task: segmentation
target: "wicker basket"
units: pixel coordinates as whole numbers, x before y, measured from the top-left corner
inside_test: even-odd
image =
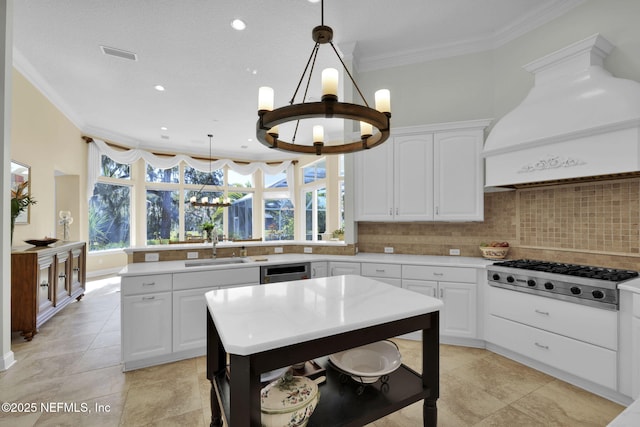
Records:
[[[484,258],[497,260],[498,259],[504,259],[509,251],[509,247],[501,247],[481,246],[479,248]]]

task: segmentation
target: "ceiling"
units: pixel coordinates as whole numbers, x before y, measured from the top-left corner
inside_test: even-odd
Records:
[[[310,29],[320,24],[321,4],[302,0],[21,0],[14,2],[14,65],[85,134],[126,146],[143,148],[151,151],[205,155],[209,153],[209,133],[213,134],[212,152],[214,157],[264,161],[290,158],[290,154],[265,148],[255,138],[258,86],[274,87],[276,107],[286,105],[291,98],[313,47]],[[570,10],[584,0],[326,0],[323,22],[334,29],[334,42],[360,72],[495,48]],[[328,64],[340,69],[335,55],[327,45],[321,47],[315,75]],[[136,54],[136,61],[103,54],[101,45]],[[248,25],[244,31],[235,31],[229,24],[235,18],[241,18]],[[312,81],[307,99],[316,100],[320,84]],[[329,130],[330,138],[339,138],[342,133]],[[299,131],[298,142],[308,137],[305,132]],[[155,85],[165,86],[164,92],[154,90]],[[374,94],[364,94],[370,103]]]

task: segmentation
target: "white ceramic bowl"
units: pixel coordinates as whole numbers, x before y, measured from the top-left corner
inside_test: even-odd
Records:
[[[326,377],[321,377],[314,380],[300,376],[288,376],[286,375],[269,384],[261,390],[261,425],[267,427],[275,427],[306,426],[309,418],[317,406],[320,396],[318,386]]]
[[[378,380],[381,376],[389,374],[399,368],[402,362],[400,353],[396,345],[392,341],[384,340],[330,355],[329,360],[340,370],[350,375],[355,381],[363,383],[372,383]]]

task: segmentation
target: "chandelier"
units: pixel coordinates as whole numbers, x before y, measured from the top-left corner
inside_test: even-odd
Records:
[[[322,0],[321,5],[321,24],[312,30],[312,36],[315,44],[289,105],[274,109],[274,90],[269,87],[260,87],[257,128],[257,139],[267,147],[285,151],[306,154],[338,154],[355,152],[374,147],[386,141],[390,134],[390,92],[386,89],[378,90],[375,94],[375,109],[370,107],[332,42],[333,29],[324,25],[324,9]],[[347,103],[338,101],[338,70],[330,67],[322,71],[322,95],[321,102],[305,102],[319,47],[329,43],[365,105]],[[319,125],[313,126],[313,145],[295,143],[296,136],[300,119],[341,118],[360,122],[360,140],[349,141],[336,145],[324,145],[324,128]],[[279,138],[278,126],[293,121],[297,121],[291,142],[284,141]],[[295,104],[294,101],[308,70],[309,72],[302,103]],[[374,133],[373,128],[379,131]]]
[[[190,199],[190,204],[195,207],[227,207],[231,206],[231,202],[230,198],[214,198],[210,202],[208,196],[201,197],[199,201],[197,196],[192,196]],[[212,176],[211,163],[212,165],[212,134],[208,134],[209,140],[209,175]],[[198,194],[201,194],[204,188],[205,184],[203,184],[201,188],[198,190]]]

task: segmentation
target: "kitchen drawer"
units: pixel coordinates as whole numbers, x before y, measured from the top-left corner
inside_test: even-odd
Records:
[[[616,389],[617,379],[617,353],[614,351],[528,326],[491,315],[487,317],[488,324],[486,330],[487,341],[568,373],[611,389]]]
[[[371,277],[394,278],[401,279],[402,269],[401,265],[397,264],[390,264],[368,263],[361,263],[361,275]]]
[[[173,274],[173,290],[179,290],[214,287],[219,286],[225,287],[232,285],[259,284],[260,271],[259,267],[243,267],[245,268],[221,269],[216,269],[193,272],[177,273]]]
[[[618,319],[617,312],[577,304],[505,289],[489,286],[487,297],[488,313],[497,316],[532,326],[611,349],[617,351]]]
[[[402,265],[402,279],[443,281],[456,282],[476,283],[477,279],[476,268],[446,267],[428,266],[412,265]]]
[[[172,274],[161,274],[157,275],[133,276],[122,277],[121,290],[122,295],[131,295],[154,292],[170,291],[172,288]]]
[[[640,318],[640,294],[634,293],[633,296],[633,316]]]

